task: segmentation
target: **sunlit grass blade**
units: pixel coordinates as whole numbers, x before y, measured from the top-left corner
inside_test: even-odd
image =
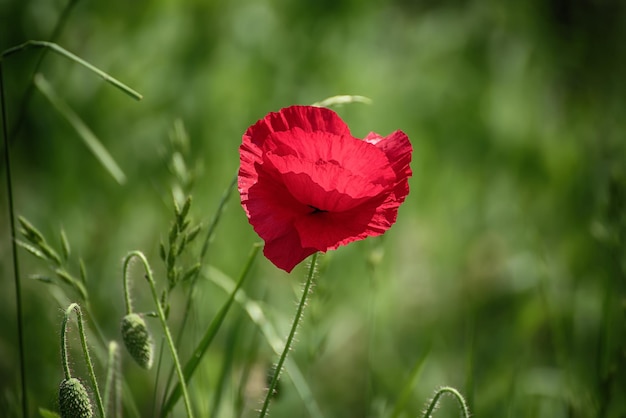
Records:
[[[371,104],[372,100],[368,97],[357,95],[336,95],[314,103],[313,102],[312,106],[323,107],[328,107],[344,105],[344,104],[357,103]]]
[[[96,136],[75,112],[71,109],[67,103],[57,95],[53,88],[41,74],[36,74],[34,78],[34,82],[39,91],[47,98],[52,105],[71,125],[83,141],[87,147],[106,170],[120,185],[126,183],[126,176],[110,154]]]
[[[51,42],[32,40],[30,40],[22,44],[5,50],[2,54],[2,59],[6,58],[16,53],[29,48],[48,48],[57,53],[81,65],[95,73],[106,81],[130,96],[138,100],[142,100],[143,96],[133,89],[86,61],[56,44]]]
[[[391,414],[390,413],[389,418],[398,418],[404,410],[410,398],[416,383],[421,373],[422,368],[430,352],[430,347],[428,347],[415,363],[409,375],[409,377],[406,383],[402,389],[398,397]]]
[[[205,332],[200,342],[194,351],[191,357],[185,365],[183,369],[184,379],[186,383],[190,380],[207,350],[220,328],[225,318],[233,303],[236,294],[243,284],[261,247],[259,244],[255,244],[241,273],[235,287],[229,297],[220,310],[216,315]],[[165,402],[160,416],[167,416],[182,394],[181,386],[180,382],[178,382]]]
[[[235,300],[245,311],[262,333],[266,341],[276,355],[280,355],[284,345],[283,341],[265,315],[263,309],[258,302],[249,299],[245,292],[240,289],[235,296]],[[311,417],[316,418],[322,418],[323,415],[306,380],[297,365],[292,359],[288,357],[285,362],[284,367],[286,374],[288,375]],[[206,277],[225,291],[231,295],[235,285],[234,281],[227,275],[213,266],[207,266],[206,271]]]

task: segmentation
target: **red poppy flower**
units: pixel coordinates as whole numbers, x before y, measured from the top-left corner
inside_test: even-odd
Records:
[[[347,126],[336,113],[328,109],[310,106],[292,106],[268,115],[250,127],[243,136],[243,142],[240,148],[240,164],[238,184],[242,205],[253,228],[265,242],[264,255],[277,266],[289,273],[303,259],[317,251],[324,252],[369,236],[381,235],[395,223],[398,209],[409,192],[408,179],[412,173],[410,167],[412,148],[408,138],[401,130],[384,137],[371,132],[362,140],[353,137]]]

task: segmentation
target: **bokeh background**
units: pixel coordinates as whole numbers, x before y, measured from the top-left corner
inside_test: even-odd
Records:
[[[59,231],[63,227],[71,244],[74,272],[78,256],[86,263],[93,315],[108,339],[116,339],[123,310],[121,260],[130,249],[145,251],[163,285],[158,249],[172,222],[172,189],[193,195],[192,217],[207,226],[238,167],[238,147],[244,130],[268,112],[293,104],[309,104],[340,93],[368,96],[373,104],[355,103],[336,108],[358,138],[373,130],[384,135],[401,128],[414,146],[411,192],[393,228],[383,237],[353,244],[323,256],[318,281],[292,353],[324,417],[390,417],[399,404],[398,417],[417,417],[436,388],[449,384],[462,391],[476,417],[622,417],[626,415],[626,298],[626,80],[626,4],[618,0],[436,1],[314,0],[195,0],[109,1],[75,0],[56,42],[141,92],[145,98],[138,103],[66,58],[47,53],[39,71],[100,139],[128,177],[121,186],[103,169],[60,113],[36,90],[20,109],[41,50],[26,50],[3,61],[16,214],[26,216],[59,248]],[[222,399],[216,416],[235,417],[240,371],[252,366],[242,416],[254,416],[262,398],[263,374],[275,356],[250,319],[235,306],[190,387],[200,416],[208,416],[217,398]],[[45,264],[20,249],[19,257],[24,297],[26,356],[31,416],[39,406],[56,410],[57,387],[62,377],[59,342],[62,311],[74,296],[69,290],[28,279],[32,274],[49,274]],[[19,412],[16,321],[5,174],[3,169],[0,304],[0,409],[10,417]],[[306,271],[305,263],[288,276],[260,257],[244,290],[258,302],[280,335],[286,335]],[[67,0],[0,0],[0,50],[31,39],[48,40],[67,5]],[[258,241],[234,195],[230,198],[206,261],[232,278],[237,276],[253,242]],[[204,277],[181,351],[185,359],[223,302],[227,294]],[[155,371],[143,372],[123,353],[124,371],[141,416],[152,416]],[[310,412],[285,374],[271,412],[274,417],[307,417]],[[139,310],[153,311],[147,287],[137,277],[133,295]],[[172,293],[171,323],[175,329],[184,307],[185,285]],[[453,399],[445,399],[438,416],[458,416]],[[224,363],[230,371],[221,397],[215,390]],[[170,140],[184,130],[189,136],[187,149]],[[183,161],[192,178],[182,178],[173,160]],[[71,361],[78,372],[84,367],[78,350]],[[149,323],[158,337],[157,320]]]

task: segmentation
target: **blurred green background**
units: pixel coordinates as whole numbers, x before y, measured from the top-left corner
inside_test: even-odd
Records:
[[[75,63],[49,52],[39,71],[101,140],[128,178],[121,186],[103,169],[64,118],[35,89],[18,126],[21,104],[41,50],[28,50],[3,61],[16,212],[28,218],[58,247],[59,228],[65,228],[75,259],[80,255],[87,267],[93,312],[108,339],[116,339],[123,310],[121,260],[131,249],[145,252],[158,275],[163,273],[157,250],[173,219],[171,188],[182,183],[170,162],[177,151],[170,139],[176,121],[189,133],[189,151],[180,153],[196,180],[181,187],[193,195],[192,217],[207,226],[238,165],[238,147],[245,129],[268,112],[293,104],[309,104],[340,93],[371,97],[372,105],[356,103],[336,109],[358,138],[372,131],[385,135],[399,128],[408,133],[414,148],[411,193],[399,213],[398,222],[384,237],[352,244],[322,257],[321,272],[293,354],[324,417],[389,417],[405,389],[411,389],[399,416],[416,418],[437,386],[452,385],[464,393],[476,417],[626,417],[626,250],[626,53],[626,3],[617,0],[439,1],[320,0],[316,1],[202,0],[106,1],[77,0],[56,42],[141,92],[145,98],[137,103]],[[56,410],[57,387],[62,377],[59,340],[62,312],[73,296],[28,278],[46,271],[46,265],[20,249],[19,256],[24,296],[26,356],[31,416],[38,406]],[[241,369],[252,363],[261,373],[276,358],[249,319],[235,306],[193,381],[191,392],[201,417],[209,414],[220,369],[231,352],[234,357],[218,416],[231,417]],[[0,313],[0,409],[10,416],[18,412],[19,371],[7,201],[3,168]],[[31,39],[48,40],[68,2],[64,0],[0,0],[0,50]],[[245,287],[250,297],[264,301],[265,313],[281,335],[286,335],[305,271],[304,263],[289,276],[261,257]],[[207,262],[235,278],[256,238],[234,194],[219,225]],[[227,295],[204,279],[181,353],[185,359]],[[154,372],[143,372],[123,353],[124,368],[142,417],[151,415]],[[305,417],[308,412],[286,375],[271,412],[274,417]],[[250,389],[243,416],[254,416],[262,398],[262,376]],[[145,283],[136,278],[133,295],[139,310],[153,310]],[[172,323],[175,328],[184,308],[184,287],[172,294]],[[458,416],[453,400],[446,399],[438,416]],[[411,387],[410,371],[426,355],[422,369]],[[71,364],[83,370],[81,354],[74,350]]]

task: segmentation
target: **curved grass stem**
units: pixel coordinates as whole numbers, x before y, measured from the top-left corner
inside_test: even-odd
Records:
[[[102,398],[100,393],[88,347],[83,322],[83,317],[81,308],[77,303],[73,303],[66,309],[62,324],[61,332],[62,352],[62,360],[66,380],[72,377],[71,376],[67,358],[67,340],[66,335],[67,323],[72,312],[76,311],[78,326],[82,348],[85,358],[92,387],[93,387],[96,397],[96,401],[100,416],[104,418],[106,416]]]
[[[86,61],[56,44],[52,42],[34,40],[30,40],[6,50],[2,53],[1,60],[23,50],[31,48],[47,48],[81,65],[95,73],[107,82],[111,84],[136,100],[140,100],[144,97],[133,89]]]
[[[227,300],[210,323],[201,340],[198,344],[190,358],[185,365],[184,370],[184,376],[187,382],[192,377],[196,369],[220,328],[235,299],[238,292],[245,280],[261,247],[259,244],[254,244],[247,261],[243,268],[236,285],[231,294]],[[165,401],[161,410],[161,416],[164,417],[169,413],[180,396],[181,390],[185,381],[181,380],[173,389],[168,397],[164,397]]]
[[[34,90],[34,85],[30,83],[22,98],[19,106],[16,120],[11,131],[11,138],[14,138],[18,132],[24,120],[27,107]],[[51,42],[56,42],[63,30],[69,18],[70,14],[74,7],[78,2],[78,0],[69,0],[58,19],[56,24],[48,41]],[[48,50],[44,49],[39,56],[33,70],[31,78],[38,73]]]
[[[455,397],[459,404],[461,410],[461,414],[463,418],[469,418],[470,414],[469,409],[466,402],[464,398],[459,391],[452,387],[445,386],[438,389],[431,401],[427,409],[424,414],[424,418],[430,418],[435,410],[440,399],[442,395],[447,393]]]
[[[302,317],[308,296],[312,287],[318,255],[317,251],[312,257],[310,266],[300,302],[299,302],[290,331],[272,377],[262,408],[259,415],[259,418],[264,418],[268,411],[270,401],[275,390],[279,379],[280,373],[293,343],[297,329]]]
[[[127,280],[129,263],[135,257],[140,259],[146,272],[146,278],[150,287],[152,296],[157,309],[157,313],[165,335],[167,343],[170,349],[184,400],[186,412],[189,418],[193,418],[193,412],[190,399],[182,369],[176,349],[157,293],[156,288],[151,269],[145,256],[139,251],[133,251],[125,257],[123,268],[123,274],[126,291],[127,289]],[[130,311],[130,301],[127,290],[126,295],[127,310]]]

